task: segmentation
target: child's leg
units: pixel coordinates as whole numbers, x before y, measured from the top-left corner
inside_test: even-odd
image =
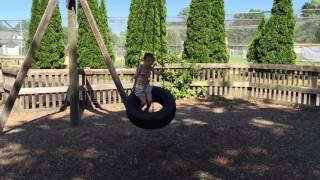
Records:
[[[142,108],[147,104],[147,100],[146,96],[138,96],[139,99],[141,104],[141,108]]]
[[[145,110],[145,111],[149,111],[150,108],[153,101],[152,97],[152,93],[150,92],[149,91],[146,95],[147,106]]]

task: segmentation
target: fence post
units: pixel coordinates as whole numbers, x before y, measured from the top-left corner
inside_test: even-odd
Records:
[[[247,99],[250,100],[252,95],[253,85],[253,76],[254,70],[253,68],[249,68],[248,71],[248,76],[249,86],[247,92]]]

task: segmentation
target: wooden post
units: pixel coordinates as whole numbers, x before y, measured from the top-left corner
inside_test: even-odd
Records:
[[[103,39],[97,25],[95,20],[93,16],[89,6],[87,2],[87,0],[80,0],[81,5],[84,12],[86,16],[92,31],[94,35],[100,49],[105,60],[105,62],[109,70],[115,84],[123,102],[125,106],[126,108],[127,106],[126,97],[127,99],[127,97],[121,82],[117,73],[113,65],[107,49]]]
[[[18,95],[22,85],[34,58],[39,48],[40,43],[49,25],[50,21],[51,18],[57,5],[58,0],[50,0],[45,11],[44,15],[43,15],[37,30],[32,41],[31,46],[17,76],[13,86],[7,99],[1,114],[0,119],[0,133],[4,131],[3,130],[10,114],[12,110],[13,106]]]
[[[80,121],[79,104],[79,79],[77,65],[77,53],[76,32],[77,34],[76,27],[76,1],[74,0],[67,0],[68,16],[68,32],[69,54],[69,72],[70,82],[69,86],[70,110],[70,122],[72,126],[78,126]]]

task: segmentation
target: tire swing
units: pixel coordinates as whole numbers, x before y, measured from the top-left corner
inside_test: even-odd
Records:
[[[138,98],[134,93],[134,91],[127,99],[127,115],[131,122],[135,125],[141,128],[146,129],[159,129],[164,127],[170,123],[173,119],[175,117],[176,109],[176,105],[175,100],[170,91],[166,90],[163,88],[154,86],[152,89],[153,102],[156,102],[162,105],[162,109],[160,111],[154,112],[148,112],[142,111],[142,108],[140,104],[140,100]]]
[[[132,123],[138,127],[145,129],[159,129],[164,127],[170,123],[174,119],[176,111],[176,104],[175,99],[171,93],[171,92],[165,89],[160,87],[152,86],[152,92],[153,102],[159,103],[163,108],[159,111],[155,112],[152,104],[152,112],[147,112],[143,111],[141,106],[140,101],[134,92],[136,82],[134,84],[133,91],[127,98],[127,115],[129,119]],[[145,34],[146,20],[148,18],[145,18],[143,37]],[[144,36],[141,43],[141,52],[142,50],[144,41]],[[153,38],[153,52],[155,52],[155,44]],[[155,38],[155,25],[153,25],[153,33]],[[159,58],[162,60],[162,50]],[[162,25],[162,20],[160,20],[160,28]],[[145,16],[146,17],[148,12],[146,10]],[[154,13],[155,11],[157,7],[154,7]],[[163,36],[160,32],[160,38]],[[159,4],[161,8],[161,0]],[[154,14],[154,19],[156,18],[155,13]],[[162,40],[161,42],[161,50],[162,48]],[[163,61],[161,64],[163,65]],[[152,83],[153,86],[153,80]],[[161,14],[161,9],[160,12]]]

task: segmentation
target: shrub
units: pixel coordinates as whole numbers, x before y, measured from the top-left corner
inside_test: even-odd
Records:
[[[103,58],[102,54],[98,46],[95,38],[92,32],[86,17],[81,7],[79,2],[78,1],[79,6],[78,11],[78,25],[79,23],[77,41],[78,50],[77,48],[78,60],[78,66],[81,68],[85,68],[87,67],[99,69],[104,68],[106,67]],[[101,25],[99,18],[100,18],[99,12],[98,1],[96,0],[89,0],[88,3],[98,26]],[[99,27],[100,32],[101,31],[101,27]]]
[[[133,0],[131,4],[129,18],[128,23],[128,27],[126,45],[126,51],[127,53],[125,59],[126,65],[129,67],[133,67],[138,65],[143,56],[144,52],[149,52],[154,53],[155,57],[164,56],[168,53],[168,48],[166,36],[166,11],[165,0]]]
[[[193,77],[199,75],[200,70],[198,66],[194,65],[187,65],[185,64],[183,69],[177,72],[170,70],[165,71],[164,76],[164,88],[169,89],[176,99],[191,98],[199,97],[203,95],[206,95],[207,93],[205,88],[201,88],[200,91],[196,92],[192,90],[191,85],[193,81]]]
[[[257,30],[254,38],[249,47],[248,53],[247,56],[248,61],[251,62],[256,63],[257,61],[257,59],[261,59],[261,56],[259,52],[261,50],[261,46],[262,30],[265,24],[265,20],[263,16],[260,21],[259,26]]]
[[[296,59],[296,55],[294,51],[294,31],[296,20],[295,18],[291,0],[274,0],[274,2],[272,10],[272,14],[270,18],[267,22],[265,26],[262,30],[262,37],[260,41],[261,45],[259,52],[260,57],[256,61],[257,63],[276,64],[294,64]]]
[[[186,58],[189,62],[196,63],[206,63],[210,62],[219,63],[223,63],[228,62],[228,57],[225,40],[226,35],[225,30],[225,22],[224,0],[217,0],[213,1],[209,0],[192,0],[189,14],[187,22],[187,38],[184,44],[184,52],[183,57]]]
[[[65,52],[64,35],[62,25],[62,21],[59,6],[57,6],[51,19],[50,23],[46,32],[40,44],[40,46],[35,58],[32,64],[32,68],[37,69],[59,69],[64,68]],[[48,0],[42,0],[40,8],[42,13],[44,12],[47,6],[48,2]]]

